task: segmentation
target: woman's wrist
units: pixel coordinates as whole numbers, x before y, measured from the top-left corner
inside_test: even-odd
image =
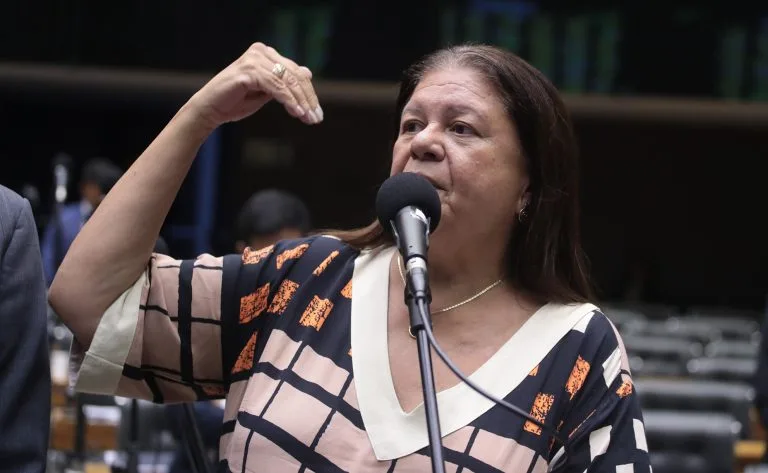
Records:
[[[204,115],[194,103],[194,97],[181,107],[171,122],[182,130],[185,137],[201,144],[208,138],[208,136],[220,125]]]

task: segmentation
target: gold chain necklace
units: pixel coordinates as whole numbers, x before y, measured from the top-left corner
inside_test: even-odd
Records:
[[[483,295],[503,282],[503,279],[499,279],[493,283],[472,296],[462,301],[442,309],[431,311],[432,314],[443,313],[457,308],[475,300]],[[402,267],[401,261],[400,257],[397,257],[397,263],[400,276],[404,285],[407,285]],[[408,331],[411,338],[416,338],[412,332],[410,325]]]

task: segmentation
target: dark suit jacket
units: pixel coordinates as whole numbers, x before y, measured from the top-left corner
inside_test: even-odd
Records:
[[[47,323],[47,299],[37,232],[29,202],[5,187],[0,186],[0,472],[19,472],[28,473],[45,471],[49,436],[51,391]]]
[[[761,328],[761,344],[758,356],[757,370],[753,378],[753,383],[755,390],[755,405],[757,408],[762,425],[764,428],[768,429],[768,317],[766,317]],[[767,449],[761,462],[768,464],[768,451]]]

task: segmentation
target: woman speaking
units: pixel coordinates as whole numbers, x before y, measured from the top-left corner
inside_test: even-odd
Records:
[[[220,444],[221,472],[422,472],[431,469],[417,352],[403,295],[405,279],[401,257],[379,223],[357,230],[284,241],[236,255],[179,260],[151,252],[158,233],[199,147],[217,126],[249,116],[274,99],[290,114],[310,126],[322,122],[323,112],[312,85],[311,72],[258,42],[193,95],[111,191],[72,244],[50,290],[50,302],[76,336],[77,390],[177,403],[226,397],[226,408]],[[486,391],[529,412],[530,416],[557,433],[562,443],[540,426],[478,395],[440,363],[434,365],[446,470],[480,472],[650,472],[641,413],[620,337],[608,319],[592,304],[578,230],[577,150],[567,112],[553,84],[519,57],[493,46],[454,46],[432,53],[406,70],[396,103],[399,120],[390,173],[420,173],[438,189],[442,219],[430,238],[429,261],[434,336],[458,367]]]

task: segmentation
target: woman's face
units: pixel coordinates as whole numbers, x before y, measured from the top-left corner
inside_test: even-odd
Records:
[[[399,135],[394,147],[391,175],[401,172],[415,172],[429,179],[436,186],[442,205],[442,220],[436,232],[473,238],[495,238],[508,239],[517,216],[527,203],[528,176],[517,132],[493,86],[472,69],[454,66],[431,71],[425,75],[406,104],[401,115]]]

